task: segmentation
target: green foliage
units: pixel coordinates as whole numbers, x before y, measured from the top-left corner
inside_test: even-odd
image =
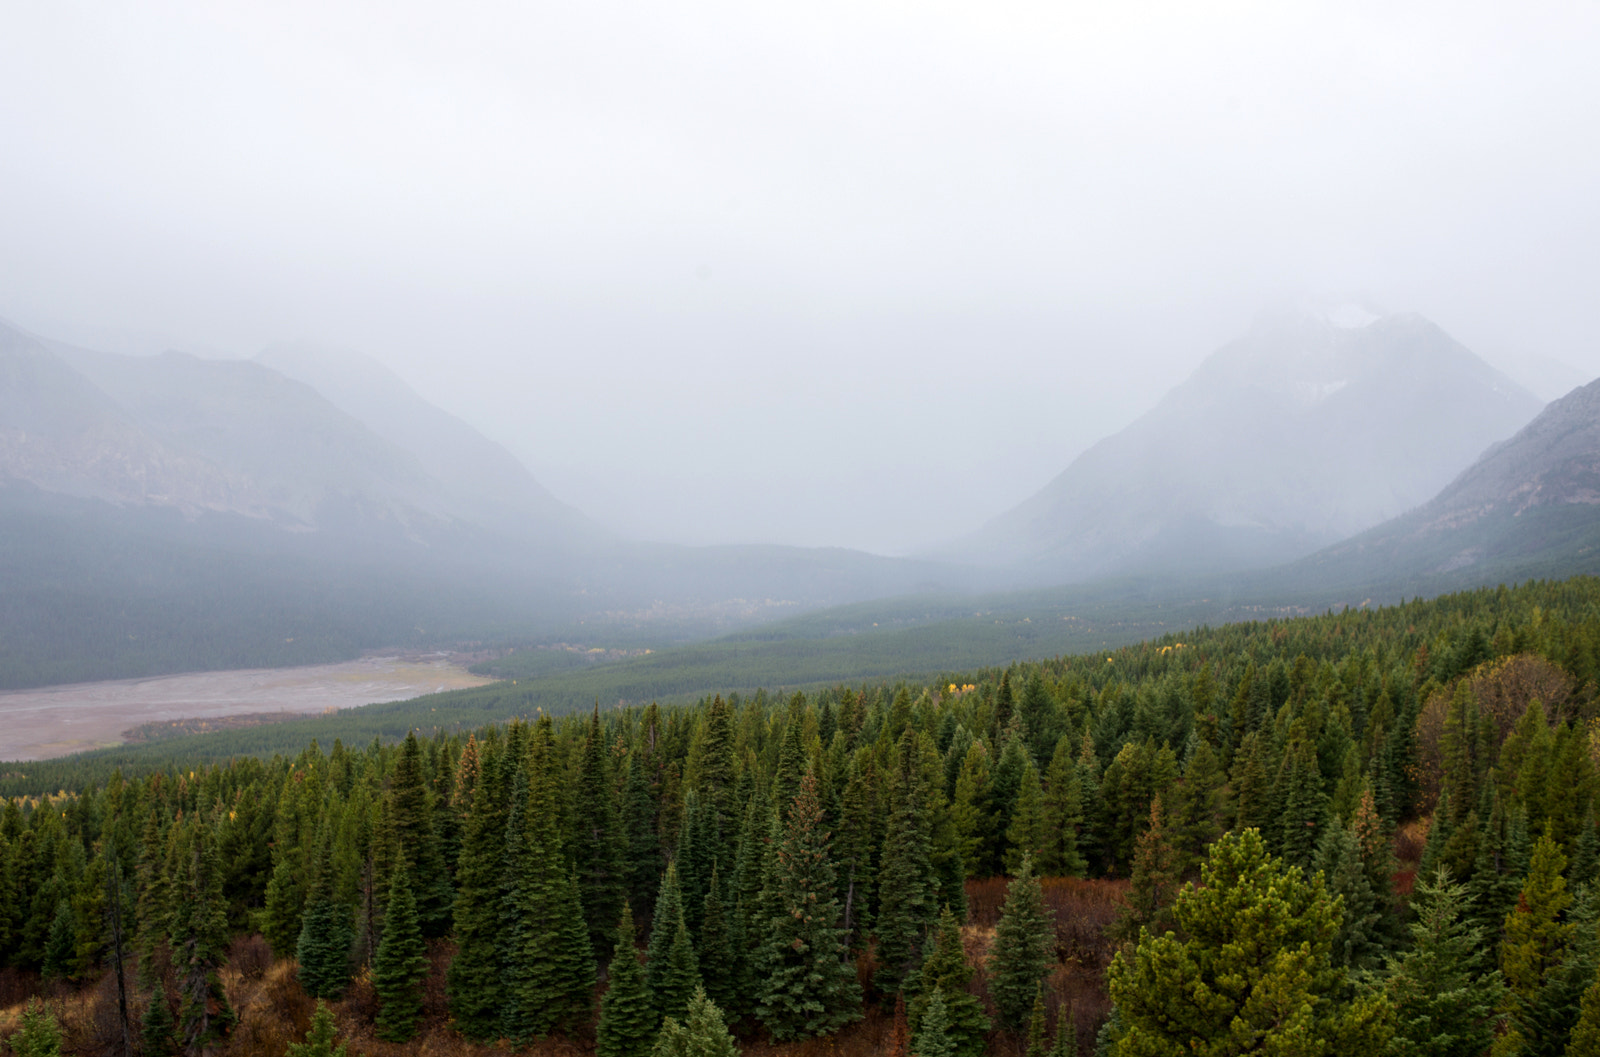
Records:
[[[947,905],[941,912],[933,951],[924,962],[917,980],[917,993],[907,1007],[909,1023],[914,1034],[920,1028],[933,992],[939,990],[946,1012],[944,1033],[950,1037],[951,1053],[957,1057],[983,1057],[990,1023],[981,1001],[967,990],[974,974],[966,960],[958,921]]]
[[[911,1045],[911,1057],[955,1057],[957,1050],[955,1041],[949,1032],[948,1011],[942,989],[936,986],[929,995],[921,1020],[920,1027],[914,1034]]]
[[[8,1042],[15,1057],[61,1057],[62,1033],[53,1013],[36,998],[28,1001],[21,1015],[18,1030],[10,1036]]]
[[[725,1024],[722,1013],[701,989],[697,989],[688,1004],[687,1015],[681,1023],[676,1018],[669,1018],[665,1021],[652,1051],[652,1057],[737,1057],[738,1049]]]
[[[285,1057],[346,1057],[348,1046],[344,1043],[334,1046],[337,1030],[334,1016],[326,1002],[319,998],[304,1043],[288,1045]]]
[[[415,1036],[422,1009],[421,985],[428,971],[425,945],[407,869],[402,864],[394,872],[390,887],[384,930],[373,966],[372,983],[382,1005],[375,1021],[379,1038],[392,1042],[405,1042]]]
[[[349,982],[349,957],[354,935],[349,908],[322,897],[303,916],[303,925],[296,951],[299,981],[308,994],[318,998],[337,998]]]
[[[860,1017],[861,994],[841,922],[843,914],[837,898],[835,873],[814,774],[807,771],[788,812],[776,866],[763,901],[767,911],[758,968],[763,982],[756,1012],[764,1026],[779,1041],[831,1033]]]
[[[1258,831],[1224,835],[1212,847],[1199,887],[1184,887],[1173,909],[1179,933],[1156,936],[1143,932],[1136,948],[1116,954],[1107,977],[1119,1025],[1116,1053],[1133,1057],[1186,1054],[1207,1057],[1263,1052],[1333,1055],[1377,1051],[1391,1035],[1381,997],[1365,995],[1347,1001],[1344,995],[1345,973],[1332,964],[1331,947],[1339,925],[1339,909],[1317,878],[1308,883],[1299,872],[1269,854]]]
[[[608,986],[602,998],[600,1016],[596,1032],[596,1057],[645,1057],[650,1053],[658,1022],[635,946],[635,931],[631,909],[624,904],[613,957],[610,965]]]
[[[1600,982],[1596,982],[1585,989],[1581,1003],[1579,1019],[1572,1032],[1565,1051],[1566,1057],[1600,1057]]]
[[[143,1057],[172,1057],[177,1048],[174,1032],[175,1022],[162,984],[157,979],[150,994],[146,1010],[141,1020],[140,1040]]]
[[[899,737],[890,785],[890,809],[880,868],[877,875],[878,907],[875,923],[878,968],[873,985],[885,996],[896,994],[920,957],[924,937],[936,918],[938,886],[933,867],[929,816],[925,809],[927,793],[918,760],[917,735],[909,729]]]
[[[1033,873],[1031,859],[1025,859],[1019,872],[1009,883],[989,960],[990,988],[1003,1027],[1013,1031],[1020,1030],[1028,1017],[1040,984],[1054,960],[1054,929],[1044,909],[1041,886]]]
[[[1497,970],[1484,971],[1484,932],[1466,919],[1470,896],[1466,886],[1451,882],[1443,870],[1430,879],[1419,878],[1413,908],[1417,919],[1411,926],[1412,945],[1404,954],[1389,957],[1383,988],[1394,1013],[1394,1034],[1385,1052],[1395,1057],[1477,1057],[1487,1050],[1503,1017],[1498,1011],[1504,996],[1504,986]]]
[[[697,959],[687,928],[676,864],[669,864],[658,897],[647,954],[647,981],[657,1020],[682,1013],[697,987],[701,986]]]

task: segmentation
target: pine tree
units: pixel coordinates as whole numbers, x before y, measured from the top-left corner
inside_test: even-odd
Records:
[[[176,1051],[176,1040],[174,1036],[175,1022],[163,986],[158,978],[154,984],[141,1024],[140,1040],[143,1057],[172,1057]]]
[[[890,817],[877,881],[879,901],[875,925],[878,967],[873,984],[884,997],[895,994],[920,958],[924,937],[937,916],[937,885],[931,859],[931,845],[921,771],[915,746],[916,733],[908,730],[901,737],[897,749],[898,763],[893,774],[890,795]]]
[[[1388,946],[1389,934],[1386,912],[1372,888],[1363,860],[1360,843],[1352,831],[1331,820],[1318,852],[1316,868],[1323,876],[1330,897],[1342,899],[1343,909],[1340,926],[1333,942],[1332,957],[1335,964],[1348,969],[1363,969],[1374,965]]]
[[[1586,988],[1581,1002],[1579,1018],[1571,1034],[1565,1051],[1566,1057],[1600,1057],[1600,981]]]
[[[1412,946],[1403,955],[1389,957],[1384,993],[1395,1014],[1394,1036],[1386,1053],[1399,1057],[1477,1057],[1487,1051],[1502,1017],[1497,1011],[1505,990],[1498,971],[1483,972],[1484,932],[1467,921],[1465,912],[1470,900],[1467,887],[1450,881],[1447,873],[1440,871],[1433,879],[1419,879],[1413,905],[1417,920],[1411,925]]]
[[[422,983],[428,972],[426,951],[408,871],[402,861],[396,865],[391,882],[383,932],[373,964],[372,983],[382,1005],[376,1019],[377,1035],[391,1042],[405,1042],[415,1036],[422,1009]]]
[[[983,1057],[990,1022],[979,999],[967,990],[974,974],[966,959],[958,922],[947,904],[941,912],[933,950],[924,963],[918,976],[916,996],[908,1006],[909,1022],[913,1030],[920,1028],[931,993],[936,989],[941,991],[946,1008],[947,1033],[951,1038],[955,1057]]]
[[[990,988],[1003,1028],[1014,1031],[1020,1030],[1026,1021],[1040,982],[1047,975],[1054,959],[1054,932],[1044,908],[1040,883],[1033,873],[1031,860],[1025,859],[1021,869],[1009,884],[989,960]]]
[[[726,1026],[721,1010],[707,997],[702,989],[697,989],[688,1004],[687,1014],[682,1023],[672,1017],[665,1021],[652,1051],[652,1057],[738,1057],[738,1049]]]
[[[1345,974],[1331,963],[1331,944],[1338,927],[1338,909],[1316,878],[1307,883],[1299,871],[1270,856],[1257,830],[1223,836],[1212,847],[1198,886],[1185,886],[1173,907],[1178,933],[1156,937],[1144,932],[1136,948],[1117,953],[1107,975],[1120,1054],[1220,1057],[1246,1053],[1325,1054],[1377,1053],[1390,1035],[1382,996],[1345,997]]]
[[[602,999],[596,1038],[596,1057],[647,1057],[656,1034],[657,1019],[635,948],[635,931],[631,909],[624,904],[606,991]]]
[[[861,993],[841,922],[842,915],[835,886],[836,879],[814,774],[808,771],[789,810],[769,893],[762,899],[768,913],[759,964],[763,984],[756,1011],[764,1026],[780,1041],[830,1033],[860,1017]]]
[[[1065,1015],[1059,1017],[1050,1057],[1078,1057],[1078,1033],[1075,1007],[1069,1006]]]
[[[1496,1053],[1542,1052],[1542,1048],[1565,1038],[1576,1012],[1551,993],[1560,982],[1577,927],[1564,916],[1573,901],[1562,875],[1567,861],[1553,838],[1547,833],[1534,844],[1527,877],[1516,907],[1506,918],[1500,952],[1501,969],[1508,989],[1504,1007],[1509,1014],[1509,1029],[1496,1043]]]
[[[656,820],[656,804],[640,753],[634,752],[627,757],[622,822],[626,847],[626,869],[629,898],[636,916],[647,916],[653,913],[655,897],[662,873],[662,855]]]
[[[1310,867],[1329,818],[1327,801],[1314,745],[1302,727],[1302,721],[1295,722],[1279,774],[1276,797],[1282,808],[1279,844],[1285,862],[1292,866]]]
[[[299,1044],[290,1044],[287,1048],[286,1057],[346,1057],[348,1046],[343,1043],[333,1046],[337,1031],[333,1014],[325,1002],[319,998],[305,1041]]]
[[[1151,802],[1149,827],[1137,839],[1133,861],[1131,884],[1125,914],[1116,927],[1117,934],[1126,939],[1136,938],[1141,928],[1148,927],[1157,932],[1164,931],[1170,918],[1169,908],[1178,886],[1177,855],[1169,838],[1162,799],[1158,793]]]
[[[919,1029],[914,1036],[911,1046],[912,1057],[953,1057],[957,1052],[954,1041],[948,1031],[948,1011],[942,989],[935,987],[930,994]]]

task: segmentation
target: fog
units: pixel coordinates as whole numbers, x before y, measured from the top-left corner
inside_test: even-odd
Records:
[[[1600,375],[1594,295],[1600,284],[1600,8],[1593,4],[1068,4],[813,2],[801,4],[32,4],[9,0],[0,13],[0,315],[42,334],[116,351],[246,356],[277,340],[304,339],[366,351],[519,455],[555,493],[626,535],[688,542],[765,541],[908,552],[973,528],[1043,485],[1089,443],[1129,422],[1265,306],[1310,296],[1420,312],[1523,381]]]

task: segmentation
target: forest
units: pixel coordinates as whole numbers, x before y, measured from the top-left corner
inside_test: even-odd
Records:
[[[1600,1054],[1600,781],[1600,580],[1578,577],[1310,617],[1205,627],[1128,647],[899,683],[553,714],[518,708],[518,691],[494,687],[499,718],[468,728],[437,720],[392,737],[184,763],[182,740],[140,759],[98,756],[8,767],[0,837],[0,1034],[19,1057],[58,1054],[218,1057],[509,1053],[622,1055],[888,1053],[921,1057],[1077,1054]]]

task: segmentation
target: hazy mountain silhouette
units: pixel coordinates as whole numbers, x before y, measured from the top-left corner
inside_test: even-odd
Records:
[[[1263,316],[1248,334],[1216,351],[1140,420],[1089,449],[1039,493],[946,551],[945,557],[1022,570],[1038,581],[1067,582],[1114,574],[1263,568],[1302,556],[1424,503],[1488,446],[1525,424],[1541,407],[1538,400],[1420,316],[1290,312]]]

